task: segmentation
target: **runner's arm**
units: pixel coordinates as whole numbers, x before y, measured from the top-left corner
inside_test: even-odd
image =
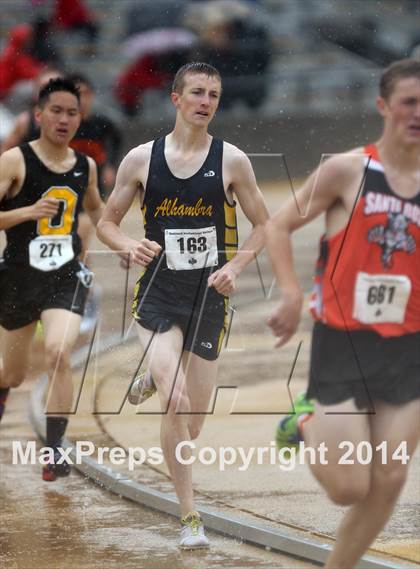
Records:
[[[262,249],[264,245],[264,225],[269,216],[261,193],[257,186],[255,176],[250,162],[247,156],[236,148],[232,146],[227,155],[226,173],[230,181],[229,189],[234,192],[244,213],[253,226],[251,232],[233,258],[209,277],[208,285],[214,287],[219,293],[227,296],[235,290],[236,279],[245,266],[249,264]]]
[[[97,226],[104,210],[104,204],[100,197],[98,189],[98,184],[97,167],[95,162],[92,158],[88,157],[89,169],[89,176],[88,185],[83,203],[83,205],[93,224]]]
[[[303,301],[303,293],[295,269],[293,258],[291,238],[292,232],[308,223],[322,213],[327,211],[336,201],[341,199],[341,191],[348,183],[348,172],[347,163],[343,157],[337,156],[324,162],[318,169],[314,171],[297,193],[289,198],[282,208],[266,222],[265,233],[265,244],[275,277],[282,293],[281,302],[268,319],[268,324],[277,338],[276,347],[280,347],[286,343],[296,331],[299,323]]]
[[[234,159],[232,166],[235,173],[232,185],[232,189],[237,198],[243,212],[253,227],[250,233],[241,246],[235,256],[228,264],[239,274],[243,269],[247,265],[261,252],[264,246],[264,227],[269,217],[269,215],[261,192],[257,185],[255,175],[249,158],[242,152],[238,152]]]
[[[137,174],[142,169],[143,154],[140,147],[129,152],[122,162],[118,170],[115,187],[109,198],[97,227],[97,237],[111,249],[118,252],[122,256],[129,256],[135,263],[145,266],[160,252],[161,248],[156,242],[145,239],[139,241],[131,238],[122,231],[120,226],[121,222],[127,213],[140,189],[141,183]]]

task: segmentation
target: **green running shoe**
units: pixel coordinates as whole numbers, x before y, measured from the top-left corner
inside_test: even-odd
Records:
[[[306,398],[305,393],[300,393],[293,402],[293,407],[292,412],[280,421],[277,427],[276,434],[276,441],[278,449],[280,449],[284,447],[297,448],[302,440],[303,440],[300,432],[299,425],[303,422],[306,417],[314,412],[314,403]]]

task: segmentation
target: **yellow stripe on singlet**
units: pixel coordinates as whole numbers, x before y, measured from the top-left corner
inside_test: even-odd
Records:
[[[237,241],[238,237],[237,230],[238,229],[234,228],[225,227],[225,244],[230,244],[234,245]]]
[[[228,298],[224,298],[224,307],[225,313],[223,325],[219,335],[218,342],[217,354],[219,355],[225,335],[227,330],[228,322],[228,306],[229,302]]]
[[[224,246],[226,253],[226,258],[229,262],[235,255],[237,251],[238,245],[238,238],[237,223],[235,206],[229,204],[226,200],[224,204],[225,224],[225,241]]]
[[[133,295],[133,300],[131,310],[133,316],[137,321],[139,318],[137,314],[137,308],[139,300],[138,298],[138,294],[141,282],[141,280],[143,277],[147,269],[143,269],[135,285]]]
[[[146,224],[146,220],[147,206],[145,205],[144,204],[141,208],[143,219],[143,223],[145,229]]]
[[[139,301],[138,296],[138,292],[140,287],[141,281],[146,271],[145,267],[141,273],[135,285],[133,294],[132,311],[131,309],[132,315],[136,320],[139,320],[139,317],[137,313],[137,308]],[[142,211],[144,230],[146,225],[146,217],[147,207],[144,203],[141,207],[141,213]]]

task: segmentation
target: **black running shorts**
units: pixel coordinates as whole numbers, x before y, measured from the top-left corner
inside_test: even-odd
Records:
[[[374,410],[374,401],[379,400],[392,404],[403,404],[420,397],[420,332],[386,339],[375,332],[362,330],[349,332],[335,329],[316,321],[313,331],[311,353],[309,385],[307,396],[316,400],[323,405],[331,405],[354,399],[357,407],[361,409]]]
[[[72,261],[55,271],[43,272],[28,266],[6,265],[1,262],[0,269],[0,325],[7,330],[16,330],[40,319],[41,313],[48,309],[64,309],[82,315],[89,287],[92,279],[86,277],[86,268],[77,261]]]
[[[166,282],[158,286],[155,282],[150,286],[140,277],[135,289],[132,314],[138,323],[143,327],[154,332],[165,333],[175,325],[180,327],[184,338],[183,349],[191,352],[206,360],[212,361],[218,358],[226,331],[227,311],[228,299],[219,294],[215,293],[214,289],[208,289],[206,293],[190,288],[182,287]]]

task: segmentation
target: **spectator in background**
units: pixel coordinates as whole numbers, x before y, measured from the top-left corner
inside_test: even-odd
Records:
[[[33,33],[28,48],[30,54],[37,60],[42,62],[47,65],[62,66],[63,61],[58,49],[54,43],[52,26],[48,19],[40,17],[33,22],[32,27]]]
[[[162,88],[169,83],[170,75],[164,72],[158,71],[159,56],[147,54],[139,58],[131,65],[117,78],[114,89],[114,95],[126,115],[133,116],[141,111],[142,101],[142,96],[146,90],[156,88]]]
[[[101,196],[104,200],[114,186],[117,165],[120,158],[121,140],[121,134],[119,129],[109,117],[93,112],[95,97],[95,91],[92,82],[85,76],[79,73],[75,73],[68,76],[79,88],[81,99],[80,104],[82,119],[80,126],[70,145],[74,149],[86,154],[94,159],[98,168],[98,185]]]
[[[199,33],[202,41],[196,57],[207,62],[219,69],[223,77],[223,93],[220,104],[220,108],[229,108],[236,100],[243,100],[250,108],[258,108],[263,102],[267,93],[267,71],[271,54],[270,38],[263,24],[258,22],[255,18],[255,14],[247,3],[237,0],[216,0],[201,6],[192,6],[187,18],[187,23]]]
[[[9,40],[0,58],[0,99],[8,95],[17,82],[24,80],[31,80],[37,78],[40,73],[45,66],[53,67],[61,66],[62,59],[59,52],[54,43],[49,22],[44,18],[37,18],[30,24],[23,24],[13,27],[9,34]],[[38,84],[35,96],[38,97],[39,86]]]
[[[68,78],[78,87],[80,94],[80,108],[82,119],[79,128],[71,142],[70,147],[91,157],[96,162],[98,171],[98,188],[101,197],[104,201],[114,186],[117,166],[120,157],[121,139],[120,131],[111,119],[106,116],[94,112],[95,91],[92,83],[85,75],[78,73],[74,73]],[[82,334],[90,331],[95,326],[101,295],[101,288],[97,283],[90,290],[80,330]],[[88,261],[90,260],[85,258],[94,229],[93,225],[87,213],[82,211],[79,217],[79,223],[78,232],[82,241],[81,259]]]
[[[81,31],[85,34],[88,44],[86,48],[86,53],[94,54],[97,39],[99,31],[99,27],[94,15],[86,6],[83,0],[56,0],[55,9],[52,22],[57,28],[61,28],[67,30]]]
[[[12,28],[9,33],[8,41],[0,57],[0,99],[5,98],[16,84],[23,80],[31,80],[36,78],[39,74],[44,64],[34,57],[30,52],[30,46],[33,35],[33,27],[29,24],[21,24]]]
[[[182,27],[158,28],[132,35],[122,46],[122,52],[128,60],[131,60],[123,72],[117,79],[115,84],[114,93],[124,112],[128,115],[134,115],[140,111],[144,92],[150,89],[158,89],[169,86],[176,71],[190,59],[190,51],[197,41],[197,35]]]
[[[237,100],[243,100],[250,108],[257,108],[263,103],[267,92],[267,71],[271,53],[270,39],[266,29],[255,17],[255,11],[246,3],[240,0],[215,0],[190,5],[180,12],[184,17],[177,17],[177,25],[170,27],[156,28],[130,36],[123,46],[123,51],[127,57],[135,58],[117,79],[114,90],[115,96],[126,114],[133,115],[141,111],[143,93],[149,89],[161,89],[169,86],[171,78],[177,69],[189,61],[202,60],[219,69],[223,77],[223,93],[219,108],[228,108]],[[148,2],[146,20],[157,22],[156,12]],[[141,14],[141,10],[132,8],[130,15]]]

